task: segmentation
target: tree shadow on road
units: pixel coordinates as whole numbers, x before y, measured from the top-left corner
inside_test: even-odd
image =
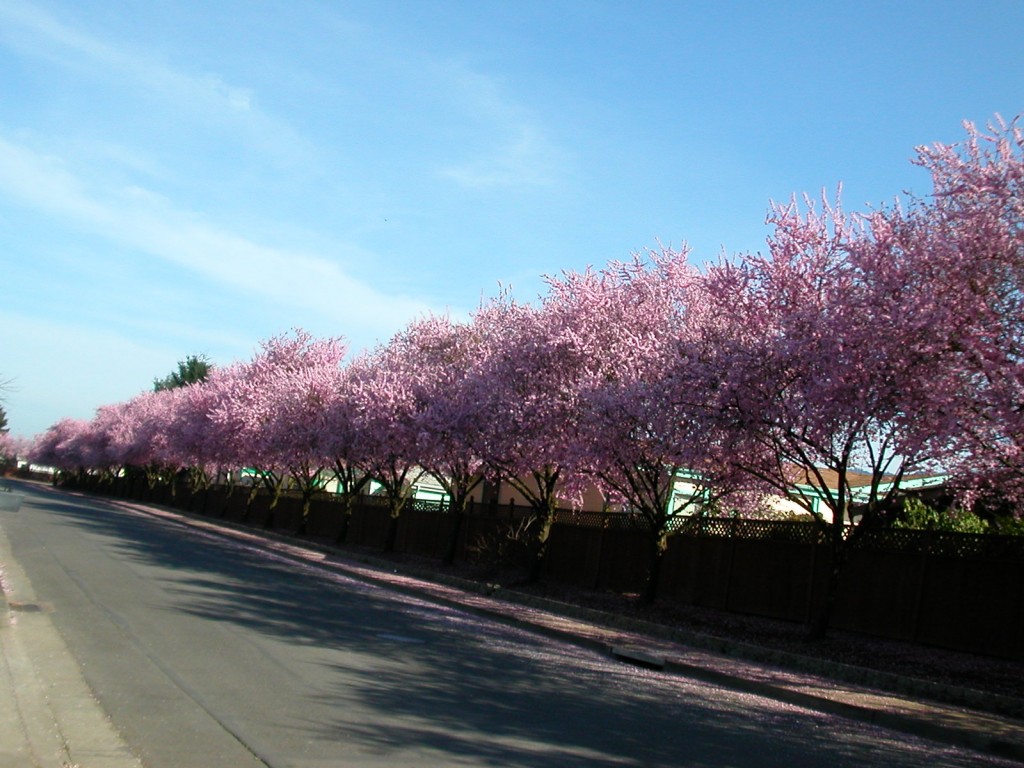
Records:
[[[741,766],[858,765],[862,764],[968,766],[978,757],[917,743],[885,732],[666,674],[625,667],[600,654],[564,644],[444,606],[392,592],[316,565],[300,563],[250,544],[90,500],[53,493],[31,499],[33,505],[104,539],[102,545],[162,582],[175,610],[201,621],[231,626],[230,638],[243,632],[317,650],[315,680],[307,694],[318,717],[296,718],[281,705],[280,720],[305,731],[320,753],[329,754],[334,743],[365,754],[368,762],[393,759],[394,764],[529,766],[568,768],[627,766]]]

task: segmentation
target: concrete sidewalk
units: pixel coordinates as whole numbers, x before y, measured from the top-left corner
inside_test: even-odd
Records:
[[[0,768],[141,768],[141,762],[133,756],[108,719],[83,678],[77,662],[68,651],[60,634],[49,617],[49,605],[38,600],[30,582],[12,555],[5,532],[0,528],[0,695]],[[16,513],[22,497],[14,493],[0,492],[0,509]]]
[[[114,506],[156,516],[267,548],[284,557],[338,571],[367,582],[513,624],[669,674],[680,674],[828,713],[842,715],[922,737],[1024,762],[1024,702],[943,686],[943,690],[930,690],[927,684],[820,661],[799,658],[687,632],[682,632],[438,574],[362,557],[278,535],[156,507],[108,500]],[[73,768],[138,768],[140,763],[128,750],[93,697],[59,635],[12,556],[5,536],[0,528],[0,712],[0,768]]]

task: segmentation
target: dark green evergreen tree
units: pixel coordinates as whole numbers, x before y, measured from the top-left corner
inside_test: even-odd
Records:
[[[205,380],[211,369],[211,364],[205,355],[190,355],[185,360],[179,361],[177,369],[164,378],[154,379],[154,391],[161,391],[185,386]]]

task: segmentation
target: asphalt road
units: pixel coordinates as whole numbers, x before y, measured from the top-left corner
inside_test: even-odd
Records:
[[[673,675],[630,667],[591,651],[360,582],[320,566],[296,562],[259,547],[95,501],[26,486],[20,511],[0,510],[0,522],[14,555],[99,701],[133,752],[150,768],[215,768],[219,766],[535,766],[555,768],[630,766],[970,766],[1007,764],[995,759]]]

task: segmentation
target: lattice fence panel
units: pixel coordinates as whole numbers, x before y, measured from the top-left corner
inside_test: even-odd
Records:
[[[1017,560],[1024,559],[1024,537],[1014,537],[902,529],[884,529],[865,532],[852,543],[854,547],[876,551],[909,552],[948,557],[1006,559]]]
[[[558,523],[586,528],[597,528],[619,530],[649,530],[649,523],[642,515],[625,513],[606,513],[567,509],[558,509],[555,514],[555,522]]]
[[[409,499],[403,508],[403,511],[420,512],[443,512],[448,510],[447,504],[443,500],[427,499]]]

